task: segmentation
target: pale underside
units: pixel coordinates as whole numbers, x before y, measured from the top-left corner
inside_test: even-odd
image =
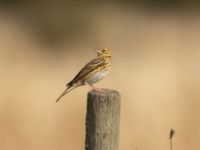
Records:
[[[107,70],[105,71],[101,71],[94,73],[96,74],[91,75],[91,76],[86,82],[90,84],[93,84],[101,80],[107,75],[109,71]]]

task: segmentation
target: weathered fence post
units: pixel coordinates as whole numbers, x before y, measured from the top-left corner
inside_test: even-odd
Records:
[[[92,91],[88,93],[87,104],[86,125],[86,133],[85,146],[85,150],[119,150],[119,140],[120,110],[120,95],[117,91],[104,89],[106,90],[98,91]]]

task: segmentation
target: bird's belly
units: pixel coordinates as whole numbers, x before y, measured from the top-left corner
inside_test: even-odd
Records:
[[[95,83],[102,79],[107,75],[109,71],[101,71],[99,72],[98,72],[90,77],[87,82],[91,84]]]

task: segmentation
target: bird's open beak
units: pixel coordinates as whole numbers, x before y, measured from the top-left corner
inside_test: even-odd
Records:
[[[101,51],[98,49],[95,50],[95,51],[100,54],[101,54]]]

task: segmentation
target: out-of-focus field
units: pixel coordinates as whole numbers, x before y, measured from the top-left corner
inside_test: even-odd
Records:
[[[196,150],[200,149],[200,120],[199,116],[200,112],[200,19],[198,13],[190,13],[186,11],[179,12],[173,11],[152,11],[140,8],[125,7],[121,7],[114,5],[93,5],[90,9],[78,10],[76,15],[82,15],[83,25],[79,24],[73,29],[69,30],[62,39],[62,30],[59,30],[58,38],[54,39],[50,37],[52,33],[51,28],[47,29],[45,32],[39,31],[37,21],[33,22],[27,17],[29,14],[25,17],[17,11],[1,10],[0,17],[0,135],[0,150],[67,150],[84,149],[85,127],[86,99],[88,87],[81,87],[73,91],[64,97],[57,105],[54,101],[65,88],[65,84],[73,77],[86,62],[92,59],[97,55],[92,50],[101,47],[109,47],[112,51],[113,56],[112,63],[112,70],[108,76],[96,85],[100,87],[115,89],[122,94],[120,150],[169,150],[169,144],[168,135],[170,128],[175,129],[176,133],[174,140],[174,150]],[[54,20],[52,14],[50,20],[58,25],[58,29],[63,28],[62,19]],[[83,33],[82,28],[88,28]],[[31,15],[33,18],[38,16]],[[43,14],[49,12],[46,10]],[[36,11],[36,15],[40,14]]]

